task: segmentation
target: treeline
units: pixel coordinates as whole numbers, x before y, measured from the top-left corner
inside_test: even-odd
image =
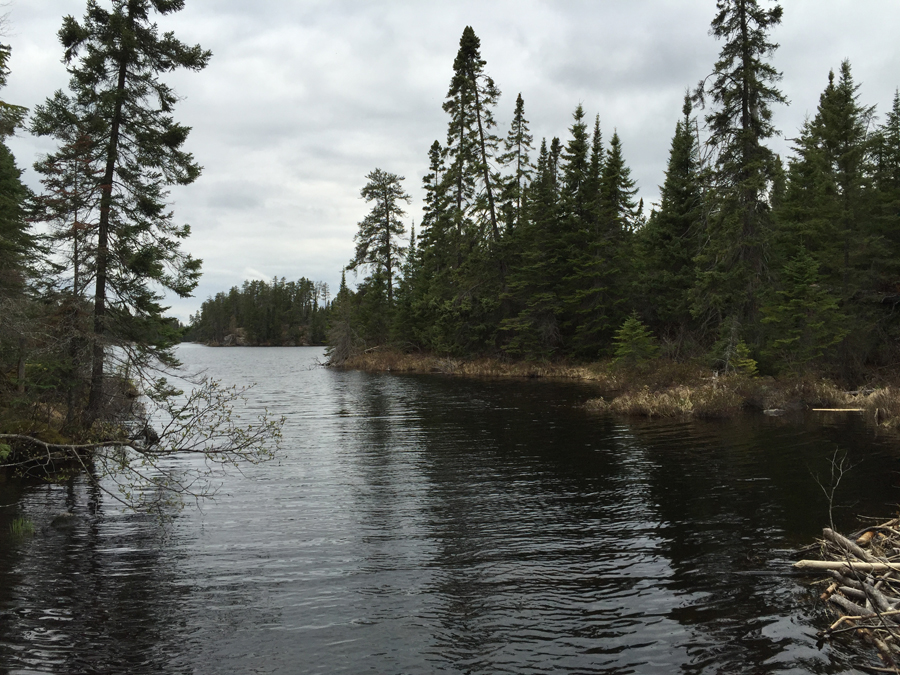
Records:
[[[290,346],[325,343],[327,314],[330,306],[328,284],[301,278],[297,282],[275,277],[271,283],[257,280],[245,281],[240,288],[232,287],[228,293],[221,292],[203,302],[200,309],[191,319],[185,339],[215,345],[281,345]]]
[[[356,254],[349,267],[368,271],[354,293],[343,285],[334,302],[330,339],[335,361],[377,344],[452,354],[503,354],[526,359],[593,359],[613,354],[627,336],[653,337],[665,357],[705,359],[726,370],[738,363],[770,372],[814,368],[848,378],[895,361],[900,330],[896,308],[900,298],[900,95],[878,125],[874,107],[863,104],[848,61],[822,73],[824,87],[815,113],[803,126],[786,163],[766,145],[774,135],[772,108],[787,101],[777,86],[782,74],[769,62],[777,46],[768,39],[770,29],[782,20],[782,7],[762,8],[756,0],[722,0],[710,32],[724,44],[712,71],[686,98],[674,129],[660,200],[646,216],[616,131],[606,140],[598,116],[593,119],[578,105],[564,139],[543,139],[536,150],[520,93],[506,136],[497,134],[494,113],[500,93],[480,53],[480,42],[470,26],[463,33],[444,107],[449,118],[446,139],[429,148],[423,220],[406,245],[402,206],[410,201],[399,176],[375,169],[361,193],[374,207],[358,229]]]

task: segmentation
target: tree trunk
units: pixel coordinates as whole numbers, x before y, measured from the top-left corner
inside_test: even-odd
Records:
[[[98,230],[98,242],[96,258],[96,277],[94,304],[94,326],[92,367],[88,405],[86,411],[85,425],[91,426],[101,413],[103,394],[105,353],[104,344],[106,329],[106,308],[109,231],[115,173],[118,156],[118,148],[127,70],[127,58],[123,55],[120,60],[117,87],[117,97],[112,118],[105,170],[103,181]],[[133,18],[129,16],[131,25],[133,28]]]
[[[24,395],[25,391],[25,378],[26,374],[25,367],[25,353],[26,341],[24,337],[19,337],[19,350],[17,368],[17,393],[20,395]]]

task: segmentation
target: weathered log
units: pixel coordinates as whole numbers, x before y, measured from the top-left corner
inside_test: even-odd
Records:
[[[840,595],[835,594],[829,598],[829,602],[838,605],[842,609],[853,614],[866,618],[876,616],[875,612],[857,604],[846,598]]]
[[[863,588],[863,583],[856,579],[842,573],[847,571],[847,574],[853,574],[852,570],[848,569],[831,569],[826,572],[838,582],[842,585],[848,586],[861,591]]]
[[[889,598],[873,587],[867,586],[863,591],[877,609],[881,612],[886,612],[894,610],[896,607],[897,601]]]
[[[838,546],[851,553],[860,560],[867,562],[875,562],[873,557],[854,542],[840,534],[835,532],[829,528],[823,528],[823,535],[824,537]]]
[[[840,586],[838,589],[842,594],[851,600],[858,603],[860,602],[865,603],[867,599],[867,596],[865,591],[847,586]]]

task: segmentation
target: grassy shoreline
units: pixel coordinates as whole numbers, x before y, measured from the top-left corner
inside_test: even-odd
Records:
[[[585,403],[587,409],[625,415],[652,417],[676,417],[727,418],[749,411],[785,412],[819,408],[859,410],[881,427],[900,428],[900,387],[883,386],[846,391],[828,379],[808,374],[779,377],[753,377],[741,374],[719,375],[700,363],[680,363],[659,359],[640,368],[623,366],[607,361],[585,364],[543,363],[485,358],[454,358],[422,353],[406,353],[385,349],[375,349],[348,359],[339,368],[372,372],[435,373],[459,376],[480,377],[571,379],[595,384],[601,394]]]

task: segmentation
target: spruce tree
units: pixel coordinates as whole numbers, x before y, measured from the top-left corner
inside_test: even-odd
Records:
[[[0,138],[4,138],[13,134],[16,129],[22,125],[28,112],[27,108],[0,100]],[[11,49],[9,45],[0,43],[0,89],[6,86],[9,74],[8,62],[11,55]]]
[[[700,179],[699,150],[694,131],[691,100],[686,95],[683,107],[683,118],[677,123],[671,146],[658,210],[654,211],[646,225],[638,231],[638,260],[641,266],[640,283],[641,306],[659,332],[677,343],[682,340],[690,318],[690,292],[695,279],[694,259],[698,252],[702,210],[702,193]]]
[[[463,30],[458,52],[454,62],[454,72],[443,108],[452,117],[448,129],[447,150],[451,160],[446,178],[452,186],[454,210],[453,217],[460,237],[468,233],[470,239],[474,236],[473,244],[479,245],[485,222],[489,227],[491,240],[496,244],[500,238],[495,182],[492,178],[491,163],[496,155],[500,140],[493,131],[496,124],[492,113],[501,93],[493,81],[483,70],[487,62],[480,57],[480,42],[470,25]],[[475,232],[466,233],[472,227],[476,228]]]
[[[884,123],[878,130],[873,142],[873,222],[875,231],[884,249],[878,283],[880,292],[896,294],[896,281],[900,276],[900,263],[896,260],[900,249],[900,92],[896,92]]]
[[[513,231],[522,219],[526,188],[532,179],[533,171],[530,161],[533,137],[529,132],[528,121],[524,116],[524,102],[520,93],[517,97],[512,123],[504,141],[504,153],[497,159],[512,171],[506,180],[503,198],[506,209],[506,232]]]
[[[16,165],[14,157],[3,140],[0,140],[0,301],[22,293],[29,270],[34,243],[26,217],[26,201],[29,195],[28,189],[21,180],[21,171]]]
[[[429,171],[423,178],[422,184],[425,191],[425,200],[419,234],[415,247],[416,255],[408,259],[408,268],[404,274],[405,298],[409,319],[407,328],[402,331],[401,339],[426,349],[437,349],[442,340],[437,336],[436,326],[440,325],[439,317],[440,309],[453,292],[452,271],[458,266],[461,256],[461,243],[451,219],[451,197],[446,177],[445,151],[436,139],[429,150]]]
[[[833,72],[829,73],[828,84],[821,95],[815,117],[804,125],[796,147],[796,155],[790,165],[787,190],[780,214],[784,223],[780,238],[792,244],[791,249],[806,248],[818,261],[826,283],[839,290],[840,296],[846,303],[864,283],[859,274],[870,266],[871,252],[866,244],[872,235],[872,217],[869,199],[869,153],[868,130],[875,108],[862,106],[858,102],[858,86],[853,81],[849,62],[843,61],[837,82]]]
[[[828,288],[819,272],[819,264],[805,248],[801,247],[796,255],[786,263],[780,275],[780,284],[768,303],[763,306],[763,322],[767,327],[768,339],[763,353],[774,361],[779,368],[798,369],[821,357],[844,338],[848,331],[846,318],[839,307],[837,295]]]
[[[190,234],[188,225],[177,225],[167,203],[168,186],[190,184],[200,175],[200,168],[191,154],[182,149],[190,129],[175,122],[172,115],[178,96],[158,76],[182,68],[198,71],[206,66],[211,54],[197,46],[186,46],[170,33],[160,34],[151,14],[167,15],[183,9],[184,0],[113,0],[111,11],[100,7],[96,0],[88,0],[83,23],[68,15],[59,33],[69,71],[72,106],[68,112],[92,115],[86,126],[100,130],[96,138],[101,172],[94,261],[93,349],[87,423],[102,414],[105,369],[111,345],[119,345],[138,365],[152,356],[170,361],[174,334],[163,318],[162,289],[187,297],[199,281],[200,262],[180,250],[180,242]],[[48,118],[43,132],[61,138],[61,129],[72,122],[65,114],[54,125]]]
[[[571,221],[564,216],[557,165],[560,149],[559,140],[554,138],[550,146],[556,148],[552,156],[544,138],[540,147],[535,178],[528,193],[527,216],[509,239],[514,256],[509,276],[507,296],[511,302],[512,314],[501,322],[501,330],[506,336],[505,350],[510,354],[535,359],[546,359],[556,353],[562,345],[561,323],[562,307],[561,296],[569,269],[570,256],[567,249],[571,244],[566,223]],[[572,127],[583,131],[583,124],[579,127],[581,118],[576,111],[576,121]]]
[[[639,214],[635,197],[637,193],[636,183],[631,177],[631,172],[624,159],[621,142],[615,130],[604,162],[600,186],[602,207],[599,217],[605,222],[604,227],[609,231],[617,233],[629,233],[633,231]]]
[[[616,333],[614,339],[615,348],[614,353],[616,362],[634,367],[638,367],[657,357],[659,353],[659,346],[651,331],[640,319],[636,310],[624,321]]]
[[[430,330],[441,351],[464,351],[492,345],[499,318],[500,304],[506,269],[500,230],[498,180],[493,167],[497,157],[500,140],[494,133],[495,123],[492,113],[501,93],[484,69],[486,63],[480,56],[480,41],[468,25],[463,32],[453,68],[454,72],[443,108],[450,116],[446,147],[446,168],[443,179],[443,190],[446,195],[448,220],[456,245],[454,269],[442,279],[435,305],[435,320]]]
[[[0,101],[0,301],[21,292],[35,242],[29,231],[30,227],[26,219],[26,201],[31,193],[21,180],[21,171],[16,165],[15,160],[5,141],[22,122],[27,111],[23,107]],[[11,49],[6,45],[0,44],[0,89],[6,85],[9,72],[7,64]]]
[[[100,205],[104,152],[101,142],[105,132],[103,118],[90,109],[81,109],[73,99],[59,91],[42,105],[36,107],[30,121],[30,131],[37,136],[52,136],[59,144],[57,151],[46,155],[33,165],[41,177],[42,193],[36,197],[36,219],[49,225],[52,241],[60,257],[65,261],[57,274],[57,283],[75,299],[81,299],[92,279],[96,260],[96,242]]]
[[[618,133],[614,133],[603,159],[597,195],[594,200],[596,211],[570,249],[572,272],[570,276],[565,300],[567,305],[568,327],[572,332],[572,350],[583,356],[593,357],[608,350],[615,330],[624,319],[631,288],[630,250],[632,234],[638,218],[638,206],[634,200],[636,189],[628,167],[625,162]]]
[[[766,61],[779,46],[769,40],[768,34],[782,19],[782,7],[763,9],[757,0],[717,0],[717,13],[711,24],[711,34],[725,41],[712,74],[698,86],[697,95],[700,100],[711,99],[713,110],[706,117],[710,143],[716,152],[714,204],[708,221],[704,247],[698,258],[700,276],[695,291],[694,312],[706,321],[719,322],[731,316],[743,324],[754,326],[757,316],[760,289],[768,276],[767,249],[771,226],[771,215],[767,197],[775,172],[775,156],[763,142],[777,133],[772,124],[772,104],[787,102],[776,86],[782,75]]]

